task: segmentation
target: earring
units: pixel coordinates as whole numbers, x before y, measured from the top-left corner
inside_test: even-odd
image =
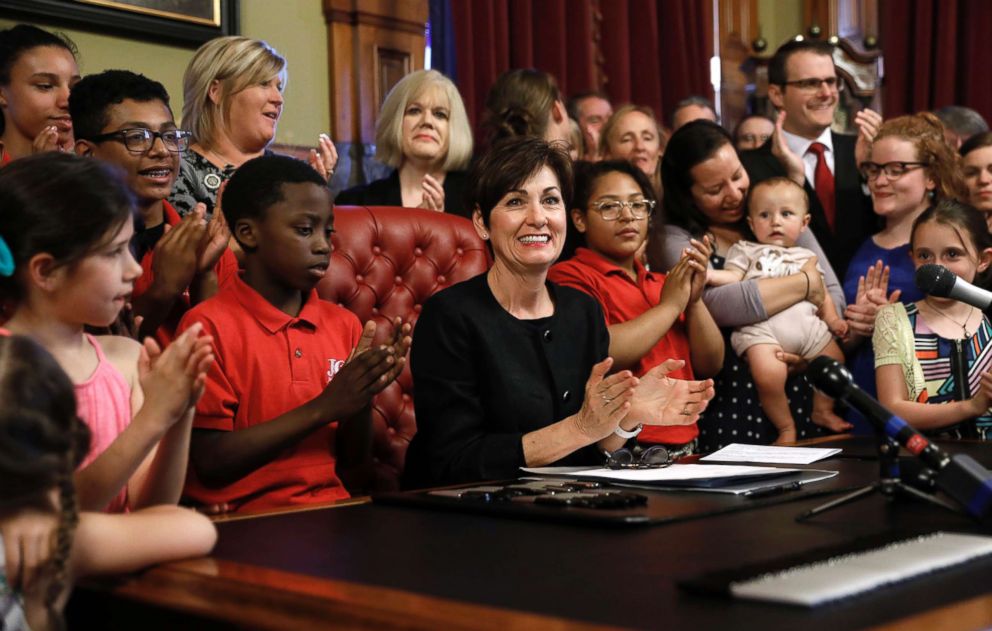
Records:
[[[489,237],[488,233],[484,233],[486,232],[482,233],[481,237],[483,240],[487,240]]]

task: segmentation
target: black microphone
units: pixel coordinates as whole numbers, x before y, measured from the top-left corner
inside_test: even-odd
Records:
[[[968,513],[980,519],[992,513],[992,473],[971,457],[963,454],[950,456],[902,419],[892,413],[853,383],[851,373],[837,361],[826,356],[820,356],[811,361],[806,376],[820,391],[830,397],[844,401],[862,413],[872,424],[880,434],[890,437],[920,459],[936,473],[935,482],[938,487],[963,506]]]
[[[923,293],[937,297],[950,298],[978,308],[985,311],[992,303],[992,292],[976,286],[960,278],[943,266],[934,264],[925,264],[918,269],[915,276],[915,284]]]

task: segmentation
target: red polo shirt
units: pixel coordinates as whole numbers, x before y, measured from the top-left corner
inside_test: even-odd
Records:
[[[315,398],[339,370],[359,340],[363,328],[355,315],[342,307],[320,299],[312,290],[297,318],[280,311],[237,276],[215,296],[192,308],[183,318],[176,333],[180,333],[196,321],[203,322],[205,332],[213,336],[216,360],[209,373],[204,394],[197,405],[194,428],[235,432],[270,420]],[[191,466],[184,494],[200,504],[229,503],[234,510],[264,510],[290,505],[323,502],[350,497],[335,473],[335,419],[327,419],[328,423],[271,462],[224,488],[209,488],[199,483]]]
[[[176,327],[190,306],[190,297],[188,289],[175,301],[169,314],[157,330],[154,337],[164,349],[176,337]],[[218,288],[222,288],[238,274],[238,262],[232,251],[228,247],[221,256],[214,269],[217,276]],[[132,296],[136,297],[141,295],[150,288],[154,279],[153,269],[154,249],[146,253],[141,259],[142,274],[135,282]],[[181,217],[168,201],[164,201],[163,216],[164,223],[168,226],[173,227],[180,223]]]
[[[588,248],[578,248],[572,259],[553,265],[547,277],[553,282],[578,289],[590,295],[600,303],[608,326],[629,321],[641,315],[659,303],[666,275],[647,271],[639,261],[635,261],[635,269],[638,281],[634,281],[623,269]],[[637,377],[666,360],[672,358],[685,360],[685,367],[671,374],[674,378],[693,379],[684,312],[661,340],[650,350],[632,370]],[[698,427],[694,424],[686,426],[645,426],[639,437],[642,442],[681,444],[691,441],[698,435]]]

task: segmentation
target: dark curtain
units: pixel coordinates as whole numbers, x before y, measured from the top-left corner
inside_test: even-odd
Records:
[[[457,71],[454,41],[453,26],[450,0],[429,0],[429,15],[432,53],[432,68],[441,72],[453,80],[457,82]]]
[[[710,3],[693,0],[451,0],[459,88],[473,122],[478,123],[488,90],[500,73],[513,68],[535,67],[555,75],[564,96],[592,89],[603,89],[617,105],[629,102],[650,106],[662,117],[676,101],[692,93],[712,97],[708,69],[712,46],[712,17]]]
[[[884,55],[883,109],[886,117],[937,108],[947,105],[963,105],[976,109],[989,121],[992,114],[992,83],[989,79],[986,61],[992,51],[992,3],[987,0],[881,0],[879,7],[880,45]]]

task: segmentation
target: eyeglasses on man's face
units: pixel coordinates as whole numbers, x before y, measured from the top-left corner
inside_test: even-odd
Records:
[[[792,86],[804,92],[814,92],[819,90],[821,85],[826,85],[830,91],[836,91],[840,92],[844,90],[844,84],[836,77],[829,77],[825,78],[809,78],[791,81],[787,81],[783,84],[787,86]]]
[[[618,220],[621,216],[624,208],[628,209],[633,219],[643,219],[649,216],[657,203],[653,200],[642,199],[640,200],[624,201],[620,200],[604,200],[591,203],[592,207],[597,210],[605,221],[613,221]]]
[[[175,129],[158,132],[143,128],[131,128],[103,134],[88,138],[93,142],[103,142],[109,140],[115,140],[123,143],[128,151],[139,154],[149,151],[157,138],[162,140],[163,144],[168,151],[175,153],[184,152],[188,147],[191,133],[187,131]]]
[[[882,164],[866,161],[859,164],[859,169],[862,175],[866,180],[871,181],[877,179],[880,174],[884,173],[888,179],[896,179],[915,169],[925,167],[930,164],[926,162],[913,162],[893,161]]]

